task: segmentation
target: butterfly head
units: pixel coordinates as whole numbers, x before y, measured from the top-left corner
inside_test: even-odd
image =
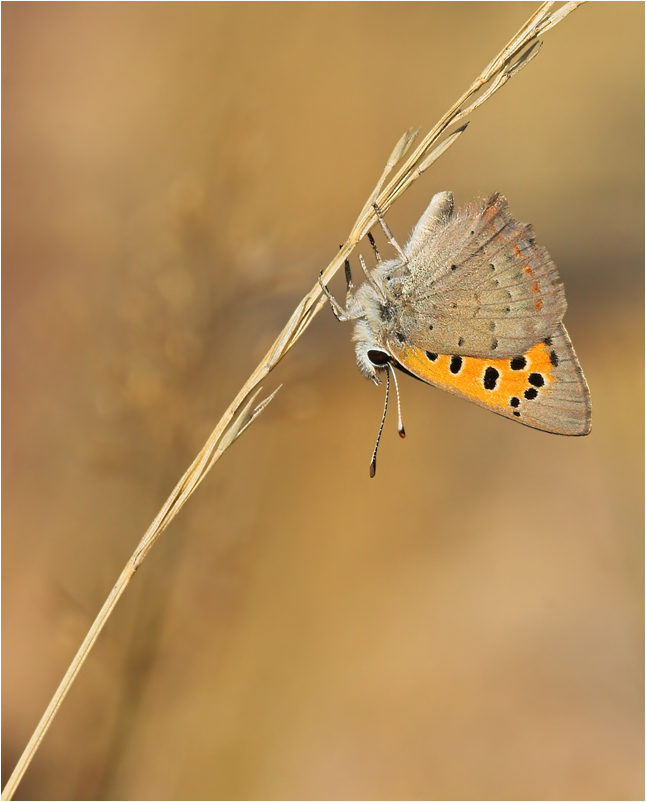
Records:
[[[384,372],[393,360],[379,334],[379,328],[377,332],[371,327],[368,317],[357,320],[354,333],[355,351],[358,365],[362,373],[376,384],[381,384],[380,374]]]

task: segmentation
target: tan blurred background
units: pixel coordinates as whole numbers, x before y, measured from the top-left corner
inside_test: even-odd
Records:
[[[223,459],[147,560],[119,605],[18,791],[29,799],[643,799],[642,681],[643,343],[643,3],[586,4],[549,34],[539,58],[474,115],[468,132],[390,212],[390,225],[402,241],[435,191],[453,189],[458,203],[500,189],[517,219],[531,223],[559,267],[570,301],[566,321],[591,388],[594,414],[592,435],[572,440],[529,430],[412,380],[402,380],[406,442],[388,419],[375,481],[367,472],[384,396],[356,370],[350,336],[326,308],[266,385],[284,387],[268,410]],[[529,3],[4,3],[2,7],[3,81],[4,431],[4,775],[5,781],[89,625],[144,530],[230,400],[347,234],[398,136],[411,125],[428,129],[537,6]]]

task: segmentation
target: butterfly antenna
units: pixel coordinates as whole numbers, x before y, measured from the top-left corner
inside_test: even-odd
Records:
[[[376,461],[377,453],[385,421],[388,404],[390,379],[390,370],[387,364],[386,366],[387,374],[386,391],[384,408],[380,426],[370,464],[370,477],[374,478],[376,471]]]
[[[402,420],[401,410],[400,395],[398,386],[398,382],[396,376],[394,368],[392,374],[395,385],[397,398],[398,418],[398,433],[401,438],[405,438],[406,434]]]

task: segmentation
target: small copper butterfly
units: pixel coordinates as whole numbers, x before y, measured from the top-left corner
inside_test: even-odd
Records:
[[[396,368],[427,383],[460,396],[508,418],[540,430],[563,435],[587,435],[591,428],[591,405],[588,387],[562,320],[566,309],[565,295],[556,268],[546,250],[535,242],[531,227],[511,218],[506,199],[498,193],[455,212],[452,192],[436,193],[403,249],[397,244],[376,204],[375,210],[386,237],[397,253],[397,258],[382,261],[372,236],[368,234],[378,264],[369,272],[361,255],[359,259],[367,280],[355,290],[348,261],[346,265],[346,309],[342,308],[321,282],[335,315],[340,321],[356,320],[354,337],[357,362],[364,375],[380,385],[380,374],[387,373],[386,403],[370,467],[371,477],[376,473],[376,454],[387,407],[391,368]],[[399,432],[405,436],[399,414]]]

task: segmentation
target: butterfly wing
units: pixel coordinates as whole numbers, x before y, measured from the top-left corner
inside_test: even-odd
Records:
[[[387,347],[400,366],[424,382],[465,398],[494,412],[534,428],[563,435],[586,435],[591,430],[591,407],[589,390],[568,335],[563,325],[559,324],[553,334],[529,348],[522,356],[500,359],[467,357],[456,354],[443,355],[397,341],[388,342]]]
[[[442,193],[440,211],[430,215],[431,224],[421,225],[432,210],[433,202],[416,228],[405,249],[410,264],[402,266],[401,279],[402,302],[398,305],[399,313],[398,326],[407,341],[433,352],[481,357],[510,357],[528,351],[531,346],[555,332],[566,310],[564,291],[555,266],[546,250],[535,243],[530,226],[516,222],[508,212],[506,199],[497,194],[453,215],[447,193]]]

